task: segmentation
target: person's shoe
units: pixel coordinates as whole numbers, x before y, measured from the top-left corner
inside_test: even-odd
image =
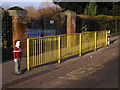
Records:
[[[20,75],[22,73],[18,71],[15,72],[16,75]]]

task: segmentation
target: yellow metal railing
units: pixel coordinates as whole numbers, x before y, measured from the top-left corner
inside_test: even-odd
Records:
[[[58,61],[58,63],[60,63],[60,59],[75,55],[80,54],[80,55],[85,52],[91,51],[92,50],[96,50],[98,48],[102,47],[107,46],[108,38],[107,40],[108,31],[106,30],[102,31],[87,32],[81,33],[76,33],[67,35],[67,34],[62,35],[50,36],[42,37],[32,38],[28,38],[27,41],[27,70],[30,70],[30,68],[44,64],[54,61]]]

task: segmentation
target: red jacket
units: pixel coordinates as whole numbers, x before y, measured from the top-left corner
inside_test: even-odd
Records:
[[[13,58],[16,59],[21,58],[21,49],[15,46],[13,49]]]
[[[110,38],[110,34],[108,34],[108,38]]]

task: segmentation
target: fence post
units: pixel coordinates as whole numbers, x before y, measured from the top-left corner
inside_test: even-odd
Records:
[[[97,48],[97,38],[96,33],[98,32],[95,32],[95,37],[94,35],[95,39],[95,52]]]
[[[60,36],[58,36],[58,62],[60,65]]]
[[[79,56],[82,56],[82,33],[80,33],[79,38],[79,54],[80,52]]]
[[[29,57],[30,59],[29,52],[29,39],[27,39],[27,69],[29,72],[30,68],[30,60]]]

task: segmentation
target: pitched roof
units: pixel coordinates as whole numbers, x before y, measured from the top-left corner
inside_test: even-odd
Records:
[[[15,6],[8,9],[9,10],[26,10],[22,8],[17,6]]]

